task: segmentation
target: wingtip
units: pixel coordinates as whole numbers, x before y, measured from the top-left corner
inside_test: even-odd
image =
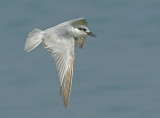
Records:
[[[66,109],[67,109],[68,104],[66,103],[64,103],[65,110]]]
[[[62,87],[60,87],[60,97],[62,93]]]
[[[27,53],[31,51],[31,50],[24,49],[25,52]]]
[[[85,19],[86,21],[86,18],[85,17],[82,17],[78,19]]]

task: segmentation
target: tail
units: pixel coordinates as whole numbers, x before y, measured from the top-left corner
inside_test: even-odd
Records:
[[[24,50],[26,50],[28,52],[32,50],[38,46],[42,41],[43,31],[40,30],[36,28],[31,31],[33,32],[30,32],[25,43],[25,46]]]

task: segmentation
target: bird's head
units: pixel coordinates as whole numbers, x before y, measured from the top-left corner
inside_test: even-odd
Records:
[[[97,36],[91,32],[90,31],[86,26],[79,25],[81,26],[76,27],[79,31],[81,33],[85,35],[89,35],[95,37]]]
[[[83,37],[89,35],[95,37],[97,36],[91,32],[90,31],[86,26],[80,25],[81,26],[76,26],[70,29],[72,30],[69,31],[69,35],[75,38],[78,38]]]

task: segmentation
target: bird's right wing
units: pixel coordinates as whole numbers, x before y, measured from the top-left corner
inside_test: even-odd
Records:
[[[46,39],[43,42],[44,45],[46,49],[50,49],[48,50],[52,51],[52,56],[54,57],[57,68],[58,74],[59,74],[60,86],[61,84],[60,91],[60,96],[63,92],[63,97],[64,105],[66,108],[70,97],[71,88],[72,84],[73,73],[74,55],[74,40],[75,39],[71,38],[66,39],[57,37],[58,38],[55,40],[52,38],[57,38],[53,36],[54,37],[47,36],[47,33],[44,37]]]
[[[52,51],[52,55],[54,58],[56,63],[58,74],[59,72],[60,83],[61,81],[60,91],[60,95],[63,94],[63,95],[62,99],[63,97],[64,106],[67,107],[70,96],[71,89],[72,83],[73,73],[74,57],[71,53],[70,55],[70,51],[66,50],[63,50],[59,51]]]

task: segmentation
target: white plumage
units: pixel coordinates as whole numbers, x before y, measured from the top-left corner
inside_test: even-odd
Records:
[[[78,47],[82,48],[85,41],[87,35],[92,35],[90,36],[96,37],[96,35],[92,34],[87,27],[87,21],[83,18],[79,18],[77,19],[71,20],[60,24],[54,27],[47,29],[43,31],[40,30],[35,28],[31,33],[29,33],[28,37],[25,43],[25,47],[24,49],[28,52],[32,50],[38,46],[41,43],[41,41],[44,46],[44,48],[50,51],[51,51],[51,55],[54,57],[56,64],[60,82],[60,96],[63,92],[63,96],[64,106],[67,107],[70,95],[72,83],[73,74],[74,56],[74,49],[75,45],[80,46]]]

